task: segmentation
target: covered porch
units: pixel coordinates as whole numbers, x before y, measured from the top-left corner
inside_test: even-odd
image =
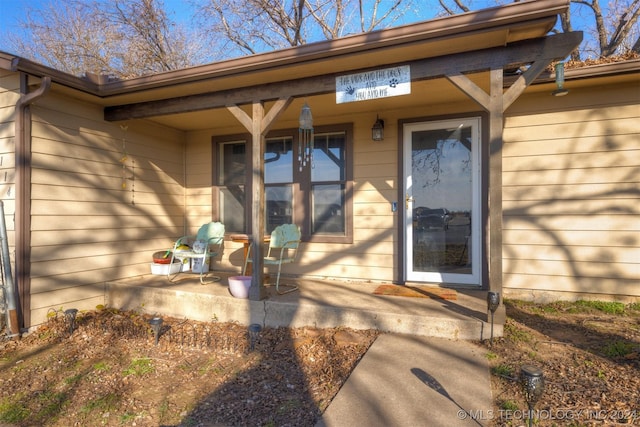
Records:
[[[519,3],[446,18],[124,81],[106,79],[96,82],[69,76],[14,57],[6,62],[23,75],[22,90],[27,95],[28,74],[42,78],[39,103],[34,106],[33,132],[21,141],[29,167],[16,168],[16,275],[23,326],[42,324],[50,308],[71,305],[84,310],[106,302],[110,306],[193,319],[259,323],[269,326],[341,326],[426,335],[476,339],[488,336],[487,292],[503,293],[502,193],[504,112],[549,65],[565,57],[582,39],[581,33],[548,34],[568,5],[568,0],[544,0]],[[262,242],[271,222],[266,208],[283,199],[292,205],[273,216],[301,226],[303,252],[287,272],[300,279],[300,290],[290,295],[276,296],[262,283],[263,249],[259,244],[252,252],[253,284],[248,301],[230,297],[225,275],[219,284],[200,286],[197,277],[170,285],[165,277],[147,275],[150,254],[169,247],[175,239],[212,220],[225,224],[226,232],[247,234],[253,242]],[[410,144],[419,133],[473,128],[471,142],[450,138],[468,156],[456,163],[457,170],[470,170],[464,205],[449,206],[451,187],[422,202],[413,193],[414,172],[410,160],[413,152],[438,152],[433,144]],[[455,286],[456,300],[374,295],[377,282]],[[299,116],[306,104],[313,108],[313,125],[319,145],[302,150]],[[299,159],[306,150],[329,158],[334,175],[316,177]],[[237,271],[241,244],[228,239],[218,264],[223,271]],[[444,208],[453,215],[434,226],[419,214],[421,207]],[[365,90],[397,86],[399,82],[412,88],[409,93],[381,97]],[[266,160],[285,158],[286,175],[271,177],[265,173]],[[337,97],[355,90],[348,82],[364,82],[365,98],[337,103]],[[386,123],[384,140],[373,139],[371,125],[379,119]],[[322,221],[326,213],[339,212],[340,228]],[[450,119],[474,121],[472,125],[450,126]],[[423,247],[429,247],[437,262],[427,262]],[[449,257],[440,256],[441,247],[450,243]],[[410,126],[437,123],[437,130]],[[20,103],[32,102],[34,96],[24,95]],[[44,196],[32,203],[31,194]]]
[[[453,289],[421,286],[422,290],[427,289],[420,297],[381,295],[373,293],[382,283],[283,277],[284,283],[294,283],[300,287],[298,291],[282,295],[277,294],[274,287],[266,286],[267,297],[259,301],[235,298],[229,292],[228,277],[238,273],[215,271],[216,275],[221,276],[220,281],[204,285],[200,284],[198,275],[184,273],[173,284],[164,276],[149,274],[105,283],[106,305],[125,310],[134,310],[152,314],[203,321],[237,322],[246,325],[256,323],[269,327],[313,327],[324,328],[341,327],[357,329],[374,329],[384,332],[402,333],[425,336],[472,340],[489,339],[491,330],[491,319],[487,314],[487,290],[457,288]],[[496,312],[494,336],[502,336],[503,310]]]

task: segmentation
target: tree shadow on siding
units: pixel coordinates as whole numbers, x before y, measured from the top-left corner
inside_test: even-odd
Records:
[[[539,299],[548,290],[581,293],[601,294],[605,300],[614,295],[626,295],[637,280],[633,273],[640,237],[631,230],[637,230],[637,219],[640,214],[637,183],[640,169],[626,133],[631,132],[631,118],[616,117],[613,108],[594,109],[583,116],[583,110],[561,109],[556,116],[547,111],[530,126],[531,133],[515,131],[514,139],[505,143],[507,164],[503,177],[503,233],[504,285],[507,291],[536,292]],[[573,122],[561,122],[571,113]],[[557,281],[560,285],[548,286],[549,281]],[[508,127],[504,134],[509,135]]]

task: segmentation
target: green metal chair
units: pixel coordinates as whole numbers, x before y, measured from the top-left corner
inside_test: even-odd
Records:
[[[224,243],[225,225],[219,222],[212,222],[201,226],[196,235],[189,235],[181,237],[175,242],[172,252],[171,261],[172,266],[175,259],[189,259],[192,264],[192,270],[194,270],[193,266],[198,265],[201,285],[221,280],[219,276],[211,276],[205,281],[207,274],[208,276],[210,259],[216,256],[222,251]],[[176,273],[172,273],[169,268],[168,277],[169,281],[174,281],[176,277],[180,274],[181,270]],[[189,249],[178,249],[184,245],[189,246]]]
[[[298,250],[301,240],[301,235],[300,228],[294,224],[282,224],[274,229],[271,235],[268,251],[263,261],[264,265],[278,265],[276,281],[275,285],[277,293],[282,295],[297,290],[299,286],[293,285],[281,285],[288,289],[281,292],[279,283],[282,265],[295,262]],[[243,270],[243,276],[246,272],[248,263],[252,262],[251,255],[252,242],[247,253]]]

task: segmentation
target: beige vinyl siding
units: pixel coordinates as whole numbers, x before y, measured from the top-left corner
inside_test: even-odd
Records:
[[[562,99],[543,94],[522,97],[505,121],[503,164],[503,258],[505,296],[552,300],[556,298],[571,299],[587,297],[640,297],[640,111],[638,93],[625,86],[595,86],[575,89]]]
[[[398,176],[397,111],[386,111],[384,115],[385,123],[385,140],[375,142],[371,140],[371,127],[375,119],[373,114],[360,116],[356,129],[356,142],[354,152],[354,187],[353,210],[354,244],[344,262],[346,276],[353,280],[363,279],[377,281],[393,281],[399,266],[397,264],[400,258],[397,254],[397,220],[401,219],[398,215],[401,209],[392,213],[391,203],[397,200]]]
[[[152,253],[169,247],[174,239],[182,233],[184,220],[183,133],[146,123],[129,123],[126,132],[117,124],[103,122],[102,108],[58,96],[52,92],[33,105],[32,144],[31,267],[31,324],[36,325],[44,320],[48,309],[70,308],[89,309],[104,303],[104,281],[148,273]]]
[[[187,219],[186,224],[185,234],[195,234],[201,225],[219,219],[212,208],[212,155],[211,134],[208,132],[204,133],[189,135],[187,145],[185,162],[188,166],[186,169],[186,197],[185,214]]]
[[[15,73],[11,73],[0,70],[0,198],[4,204],[5,222],[7,229],[7,234],[10,251],[10,257],[14,255],[15,236],[14,229],[15,224],[14,220],[15,206],[15,105],[19,98],[19,75]]]

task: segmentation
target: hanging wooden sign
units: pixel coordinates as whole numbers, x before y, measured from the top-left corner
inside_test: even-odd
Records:
[[[336,77],[336,104],[351,102],[370,100],[375,99],[410,94],[411,92],[411,86],[410,65],[401,66]]]

